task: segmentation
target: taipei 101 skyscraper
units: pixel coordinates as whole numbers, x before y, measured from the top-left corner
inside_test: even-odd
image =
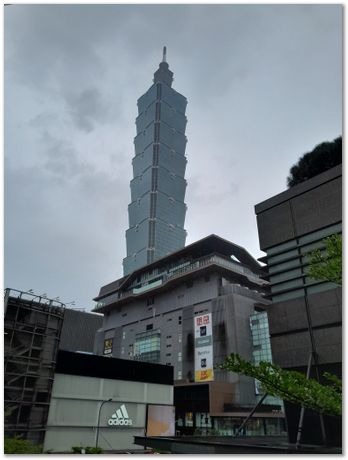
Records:
[[[136,120],[135,155],[132,162],[133,166],[133,178],[130,183],[131,193],[131,202],[128,207],[129,221],[129,227],[126,232],[127,256],[123,261],[124,276],[135,270],[185,246],[186,234],[184,227],[186,208],[184,201],[186,188],[185,171],[187,161],[185,156],[186,140],[185,132],[187,120],[185,114],[187,99],[172,88],[173,76],[166,61],[166,46],[163,51],[163,59],[154,75],[153,84],[144,95],[138,99],[138,116]]]

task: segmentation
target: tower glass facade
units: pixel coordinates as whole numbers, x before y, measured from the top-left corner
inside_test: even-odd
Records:
[[[185,156],[186,140],[185,132],[187,120],[185,114],[187,99],[172,88],[173,75],[166,61],[164,49],[163,59],[154,75],[154,83],[144,95],[138,99],[138,116],[136,120],[135,155],[132,162],[133,166],[133,178],[130,183],[131,193],[131,202],[128,208],[129,220],[129,227],[126,233],[127,256],[123,261],[124,274],[127,275],[135,270],[185,246],[186,234],[184,227],[186,208],[185,200],[186,182],[184,178],[187,160]]]

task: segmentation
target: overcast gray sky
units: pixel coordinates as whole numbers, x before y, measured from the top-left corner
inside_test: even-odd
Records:
[[[122,276],[122,260],[126,254],[125,231],[128,226],[127,207],[130,201],[129,182],[132,176],[133,139],[135,135],[136,101],[151,85],[154,71],[158,68],[163,46],[167,45],[167,59],[175,78],[173,87],[188,98],[186,201],[188,207],[185,226],[188,232],[187,245],[213,232],[244,247],[255,257],[260,257],[254,205],[286,189],[288,171],[301,155],[322,141],[334,139],[342,134],[342,6],[336,5],[166,5],[12,5],[5,8],[5,286],[59,297],[66,302],[75,300],[77,307],[90,309],[101,286]]]

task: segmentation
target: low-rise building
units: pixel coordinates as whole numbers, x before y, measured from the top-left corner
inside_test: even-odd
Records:
[[[144,450],[134,444],[134,436],[143,436],[148,428],[148,419],[149,405],[157,407],[164,406],[173,407],[173,368],[168,366],[97,356],[60,350],[58,355],[44,442],[44,451],[55,453],[72,453],[72,447],[84,448],[97,446],[106,451]],[[168,428],[161,426],[162,430],[174,435],[174,415],[172,419],[168,418],[158,421],[157,424],[168,425]]]

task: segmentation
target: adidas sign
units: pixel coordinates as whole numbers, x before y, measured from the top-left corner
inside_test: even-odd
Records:
[[[132,425],[132,421],[129,417],[127,410],[124,404],[122,404],[118,410],[114,413],[108,421],[108,425],[113,426],[128,426]]]

